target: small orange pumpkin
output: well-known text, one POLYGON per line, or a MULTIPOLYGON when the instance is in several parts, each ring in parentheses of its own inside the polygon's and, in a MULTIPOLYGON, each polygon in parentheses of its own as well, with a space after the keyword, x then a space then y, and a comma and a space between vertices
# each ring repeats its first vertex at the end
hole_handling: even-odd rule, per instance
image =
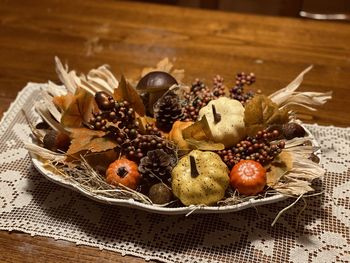
POLYGON ((266 184, 266 171, 263 166, 259 163, 255 161, 251 160, 242 160, 236 164, 232 169, 230 173, 230 182, 231 186, 235 188, 240 194, 247 195, 254 195, 262 191, 266 184))
POLYGON ((121 184, 128 187, 132 189, 136 189, 139 184, 141 178, 141 174, 138 171, 138 166, 136 163, 125 158, 120 158, 122 159, 117 160, 110 164, 106 171, 106 180, 109 184, 117 186, 121 184))
POLYGON ((183 130, 193 124, 193 122, 176 121, 173 125, 168 137, 168 138, 176 144, 180 150, 188 150, 192 149, 190 145, 184 140, 182 133, 183 130))

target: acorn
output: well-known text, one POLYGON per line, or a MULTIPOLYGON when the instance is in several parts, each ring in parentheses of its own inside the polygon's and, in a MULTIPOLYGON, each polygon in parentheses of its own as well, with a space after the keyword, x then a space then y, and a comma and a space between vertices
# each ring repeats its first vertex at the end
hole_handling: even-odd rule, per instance
POLYGON ((64 133, 55 131, 56 130, 50 130, 50 131, 46 133, 43 139, 43 143, 45 148, 55 152, 57 152, 61 151, 66 152, 68 149, 70 145, 70 139, 68 135, 64 133))
POLYGON ((145 105, 146 109, 148 115, 153 116, 153 106, 162 95, 172 86, 178 84, 176 80, 173 76, 166 72, 160 71, 154 71, 147 74, 141 78, 136 87, 137 90, 139 91, 145 105))
POLYGON ((148 196, 152 201, 153 203, 158 204, 164 204, 169 203, 172 199, 172 191, 166 186, 162 183, 158 183, 156 184, 155 184, 150 188, 148 196))

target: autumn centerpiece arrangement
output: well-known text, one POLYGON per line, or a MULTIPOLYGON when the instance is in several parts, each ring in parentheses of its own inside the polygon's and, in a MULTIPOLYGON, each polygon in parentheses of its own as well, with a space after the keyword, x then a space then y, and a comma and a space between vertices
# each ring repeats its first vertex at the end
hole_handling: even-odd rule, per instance
POLYGON ((41 121, 29 124, 35 137, 34 143, 26 143, 27 149, 36 155, 45 166, 82 187, 89 193, 119 199, 130 199, 156 206, 178 207, 183 206, 222 206, 240 203, 248 197, 263 198, 267 195, 279 194, 299 196, 314 191, 311 181, 323 175, 324 171, 318 164, 314 146, 310 141, 310 135, 295 117, 296 107, 305 107, 312 110, 332 97, 330 93, 303 92, 296 91, 309 67, 286 87, 270 95, 244 90, 256 81, 254 74, 238 73, 232 84, 226 85, 222 77, 216 76, 210 86, 197 79, 190 86, 182 82, 184 70, 174 70, 168 59, 164 59, 154 68, 144 69, 139 80, 128 80, 123 76, 118 81, 106 65, 92 70, 86 75, 79 75, 74 71, 69 71, 56 57, 56 69, 62 85, 50 82, 40 91, 40 99, 34 104, 41 121))

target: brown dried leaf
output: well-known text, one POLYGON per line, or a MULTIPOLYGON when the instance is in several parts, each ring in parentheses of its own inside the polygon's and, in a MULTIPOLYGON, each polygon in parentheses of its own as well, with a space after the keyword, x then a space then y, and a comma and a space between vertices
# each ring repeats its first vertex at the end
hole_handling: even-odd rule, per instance
POLYGON ((271 101, 267 96, 263 95, 257 95, 245 105, 245 115, 244 119, 248 135, 255 135, 257 131, 265 128, 269 125, 276 124, 282 124, 288 122, 288 111, 284 109, 285 110, 280 110, 277 104, 271 101))
POLYGON ((57 96, 53 97, 53 101, 54 105, 61 109, 62 111, 66 111, 71 103, 72 103, 74 99, 74 95, 72 93, 68 93, 65 95, 61 96, 57 96))
POLYGON ((140 116, 144 116, 145 114, 145 108, 141 98, 135 88, 133 88, 131 84, 127 81, 123 75, 122 74, 121 79, 118 88, 114 89, 114 93, 113 95, 115 99, 119 101, 124 100, 128 101, 130 104, 134 109, 140 116))
POLYGON ((270 166, 266 175, 267 177, 267 185, 271 187, 272 187, 277 184, 282 177, 293 168, 293 162, 291 154, 287 152, 283 151, 274 159, 274 160, 270 165, 270 166))
POLYGON ((71 102, 67 108, 62 114, 61 123, 64 127, 71 128, 76 128, 81 127, 83 123, 88 121, 92 116, 92 114, 96 106, 95 103, 94 97, 89 93, 83 89, 78 88, 75 95, 73 97, 71 102))
POLYGON ((107 137, 105 137, 106 133, 102 131, 96 131, 85 128, 76 128, 70 130, 71 144, 67 152, 67 154, 71 155, 82 151, 101 152, 106 151, 112 149, 118 145, 115 141, 107 137))

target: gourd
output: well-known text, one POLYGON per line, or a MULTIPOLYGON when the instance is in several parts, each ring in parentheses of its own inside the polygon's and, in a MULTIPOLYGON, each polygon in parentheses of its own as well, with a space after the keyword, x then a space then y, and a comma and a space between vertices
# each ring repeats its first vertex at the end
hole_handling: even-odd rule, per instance
POLYGON ((220 97, 219 99, 213 100, 209 102, 207 106, 203 107, 199 112, 199 120, 205 115, 208 122, 209 127, 212 139, 214 142, 221 143, 228 147, 232 146, 240 141, 246 135, 245 131, 244 114, 244 107, 239 101, 225 97, 220 97))
POLYGON ((251 160, 242 160, 236 164, 232 169, 230 173, 230 182, 231 186, 237 190, 240 194, 247 195, 254 195, 262 191, 266 184, 266 171, 263 166, 259 163, 255 161, 251 160))
POLYGON ((219 155, 213 152, 194 150, 184 156, 172 170, 172 190, 174 195, 186 206, 193 205, 198 205, 202 204, 207 205, 211 205, 222 199, 229 184, 228 168, 222 160, 219 155))
POLYGON ((141 177, 141 176, 138 170, 138 166, 136 163, 125 158, 120 158, 122 159, 117 160, 110 164, 106 171, 106 182, 112 185, 117 186, 121 184, 128 187, 132 189, 136 189, 140 181, 141 177))

